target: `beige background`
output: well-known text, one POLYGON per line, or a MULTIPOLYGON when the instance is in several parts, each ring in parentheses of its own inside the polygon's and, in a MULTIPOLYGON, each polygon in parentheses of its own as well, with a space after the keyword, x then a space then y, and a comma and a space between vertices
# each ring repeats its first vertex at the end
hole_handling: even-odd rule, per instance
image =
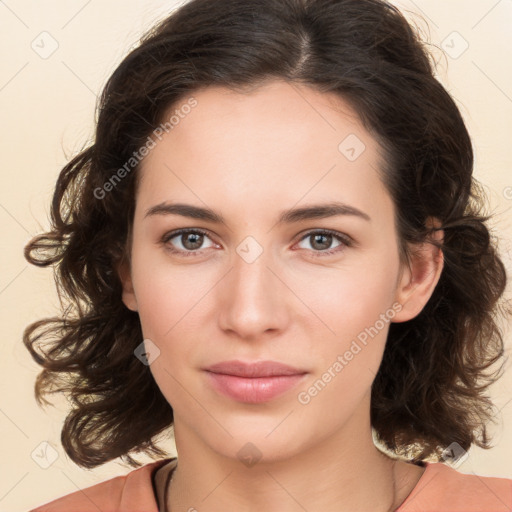
MULTIPOLYGON (((2 65, 0 70, 1 148, 0 224, 1 228, 0 315, 4 334, 0 346, 0 511, 24 511, 55 498, 131 470, 114 461, 92 471, 81 470, 66 456, 60 444, 60 428, 65 415, 65 400, 57 401, 57 408, 39 409, 33 397, 33 384, 39 369, 22 344, 21 335, 26 324, 55 312, 57 302, 51 270, 32 267, 23 259, 22 248, 31 236, 48 227, 48 208, 55 180, 61 167, 92 137, 96 96, 121 59, 137 41, 139 35, 179 3, 171 1, 99 0, 30 2, 26 0, 0 0, 0 30, 2 65), (48 454, 55 453, 57 458, 45 469, 35 461, 42 448, 41 443, 50 443, 48 454), (44 54, 57 44, 58 48, 50 55, 44 54)), ((439 78, 456 98, 473 137, 476 156, 476 176, 486 185, 492 210, 500 215, 495 232, 502 240, 502 248, 508 271, 512 272, 512 84, 511 56, 512 38, 512 2, 508 0, 404 0, 397 3, 431 40, 439 65, 439 78), (414 13, 421 14, 430 26, 430 30, 414 13)), ((457 468, 463 472, 512 478, 512 372, 509 368, 502 380, 492 388, 492 396, 500 412, 493 428, 495 448, 487 451, 471 448, 468 458, 457 468)), ((509 352, 512 343, 510 329, 506 337, 509 352)), ((165 446, 174 448, 170 440, 165 446)))

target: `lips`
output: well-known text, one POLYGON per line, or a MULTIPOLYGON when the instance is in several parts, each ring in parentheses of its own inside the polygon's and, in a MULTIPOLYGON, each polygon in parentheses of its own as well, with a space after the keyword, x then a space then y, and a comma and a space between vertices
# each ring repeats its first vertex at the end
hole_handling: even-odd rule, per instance
POLYGON ((260 361, 252 363, 247 363, 240 361, 224 361, 204 368, 209 384, 218 392, 234 400, 247 403, 259 403, 266 402, 290 390, 303 380, 307 372, 303 370, 281 363, 273 361, 260 361))
POLYGON ((260 361, 251 363, 247 363, 240 361, 226 361, 212 365, 204 369, 211 372, 248 378, 267 377, 286 375, 294 375, 308 373, 303 370, 298 369, 285 364, 273 361, 260 361))

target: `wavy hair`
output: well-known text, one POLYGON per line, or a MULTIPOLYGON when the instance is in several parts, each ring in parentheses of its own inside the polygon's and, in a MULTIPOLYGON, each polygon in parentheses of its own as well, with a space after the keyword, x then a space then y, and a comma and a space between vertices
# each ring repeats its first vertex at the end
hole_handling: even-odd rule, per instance
POLYGON ((434 242, 443 250, 444 268, 434 292, 420 314, 405 323, 391 323, 381 366, 371 388, 371 422, 377 441, 397 455, 419 460, 440 460, 442 450, 455 441, 466 451, 474 443, 483 448, 490 448, 486 425, 494 416, 486 388, 501 376, 502 366, 493 372, 489 369, 504 357, 503 333, 497 319, 498 313, 510 315, 512 311, 500 301, 506 286, 506 272, 484 214, 484 191, 473 175, 473 152, 470 137, 454 100, 434 76, 435 62, 419 35, 396 7, 382 0, 190 0, 147 31, 110 76, 99 99, 94 139, 63 167, 58 177, 51 205, 51 228, 28 241, 24 257, 33 265, 53 267, 62 315, 33 322, 24 330, 23 341, 35 361, 42 367, 34 386, 38 405, 47 405, 46 394, 65 393, 71 406, 61 432, 62 445, 71 460, 89 469, 119 457, 133 467, 142 465, 129 454, 140 451, 155 458, 167 455, 157 444, 157 436, 173 425, 173 411, 146 367, 133 354, 143 338, 139 316, 124 306, 118 267, 130 260, 129 243, 135 205, 139 152, 177 104, 201 88, 220 85, 236 92, 251 90, 270 80, 284 80, 338 95, 355 109, 367 130, 380 142, 386 157, 380 176, 395 204, 401 261, 409 262, 409 243, 425 241, 434 228, 444 230, 444 241, 434 242), (440 220, 438 228, 426 225, 429 216, 440 220))

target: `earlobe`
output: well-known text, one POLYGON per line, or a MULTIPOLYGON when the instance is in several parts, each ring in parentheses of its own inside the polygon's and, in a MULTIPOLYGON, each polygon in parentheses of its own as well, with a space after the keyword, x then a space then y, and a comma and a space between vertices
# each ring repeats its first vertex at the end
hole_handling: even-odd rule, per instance
POLYGON ((131 270, 129 265, 127 262, 123 262, 118 266, 117 270, 122 286, 122 300, 127 308, 133 311, 138 311, 138 308, 131 275, 131 270))
MULTIPOLYGON (((444 261, 442 249, 437 247, 431 243, 431 239, 441 243, 444 236, 444 230, 436 230, 431 234, 430 239, 421 244, 417 244, 411 248, 410 264, 402 269, 395 295, 395 299, 402 307, 400 311, 393 317, 393 322, 402 322, 407 321, 417 316, 425 306, 433 293, 441 275, 444 264, 444 261)), ((434 224, 437 228, 439 223, 434 224)))

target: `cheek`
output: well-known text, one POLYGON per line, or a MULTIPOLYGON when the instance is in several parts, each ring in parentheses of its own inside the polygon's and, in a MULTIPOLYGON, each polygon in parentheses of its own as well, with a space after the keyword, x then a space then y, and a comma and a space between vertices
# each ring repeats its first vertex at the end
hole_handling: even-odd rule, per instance
POLYGON ((298 401, 303 408, 303 412, 310 417, 321 416, 324 427, 338 425, 350 417, 370 390, 381 363, 389 327, 395 312, 392 306, 390 279, 383 273, 370 275, 353 273, 341 283, 324 288, 325 294, 314 297, 323 322, 329 327, 330 333, 323 327, 322 333, 310 347, 311 359, 316 362, 315 371, 310 380, 299 390, 298 401))
POLYGON ((144 339, 148 339, 158 347, 159 355, 150 363, 150 370, 158 386, 171 406, 180 410, 190 405, 180 383, 186 381, 181 374, 193 358, 194 345, 193 340, 198 338, 198 325, 193 320, 201 304, 200 299, 207 291, 207 286, 198 284, 197 280, 191 279, 190 270, 180 269, 148 252, 133 250, 132 257, 133 282, 138 306, 138 311, 144 339))
POLYGON ((395 282, 396 270, 393 260, 383 259, 379 262, 361 258, 359 262, 329 272, 312 274, 305 279, 295 276, 295 282, 301 282, 298 294, 310 308, 313 317, 318 317, 330 328, 331 334, 344 338, 348 335, 354 335, 375 323, 392 305, 395 293, 395 282))
POLYGON ((187 323, 187 319, 193 318, 193 309, 208 291, 208 283, 204 277, 192 271, 190 266, 185 265, 181 266, 172 264, 163 251, 138 248, 134 247, 132 254, 132 267, 133 283, 138 306, 138 310, 143 331, 145 337, 153 338, 162 342, 173 335, 174 329, 187 323))
MULTIPOLYGON (((381 361, 390 324, 396 312, 393 306, 396 271, 392 251, 387 255, 381 252, 379 258, 365 259, 361 258, 358 263, 325 275, 320 279, 310 280, 316 285, 307 287, 307 282, 302 282, 300 294, 307 298, 307 303, 311 310, 303 319, 306 331, 310 333, 314 340, 309 349, 319 363, 317 370, 320 374, 329 371, 336 374, 336 381, 341 386, 350 386, 361 378, 368 384, 377 372, 381 361), (340 355, 342 359, 343 370, 337 365, 333 367, 340 355), (313 324, 318 325, 318 335, 314 336, 313 324), (362 378, 360 371, 365 371, 362 378)), ((330 375, 325 375, 327 381, 330 375)))

